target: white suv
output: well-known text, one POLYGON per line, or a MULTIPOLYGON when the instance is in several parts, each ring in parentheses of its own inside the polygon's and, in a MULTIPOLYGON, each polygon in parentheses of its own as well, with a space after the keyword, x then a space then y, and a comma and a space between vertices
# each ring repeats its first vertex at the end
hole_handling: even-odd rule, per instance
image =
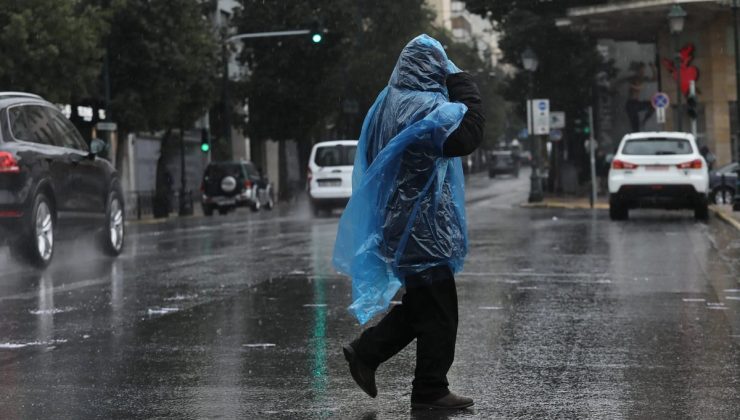
POLYGON ((309 160, 307 179, 307 188, 313 214, 318 215, 323 210, 330 212, 333 208, 345 207, 352 193, 352 177, 354 161, 358 142, 354 140, 337 140, 317 143, 313 146, 309 160))
POLYGON ((699 152, 693 135, 687 133, 671 132, 645 132, 629 134, 624 137, 612 162, 608 180, 610 196, 610 219, 615 220, 624 220, 628 218, 629 209, 641 207, 671 209, 693 209, 696 220, 708 220, 708 204, 709 176, 706 162, 699 152))

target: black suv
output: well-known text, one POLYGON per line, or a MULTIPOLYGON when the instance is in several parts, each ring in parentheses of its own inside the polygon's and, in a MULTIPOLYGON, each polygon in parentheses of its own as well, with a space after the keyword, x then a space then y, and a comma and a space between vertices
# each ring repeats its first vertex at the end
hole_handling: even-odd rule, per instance
POLYGON ((205 170, 201 186, 203 211, 206 216, 211 216, 216 209, 221 214, 226 214, 237 207, 248 207, 254 211, 258 211, 263 207, 269 210, 273 209, 274 203, 272 187, 268 180, 262 176, 260 172, 253 163, 245 161, 224 161, 210 163, 205 170))
POLYGON ((55 247, 55 238, 58 232, 65 234, 82 230, 99 230, 101 248, 107 255, 116 256, 122 251, 124 238, 124 201, 116 170, 108 161, 96 156, 105 149, 105 142, 95 139, 89 147, 72 123, 52 104, 35 95, 15 92, 0 92, 0 240, 8 243, 14 255, 36 266, 45 267, 51 262, 55 247))

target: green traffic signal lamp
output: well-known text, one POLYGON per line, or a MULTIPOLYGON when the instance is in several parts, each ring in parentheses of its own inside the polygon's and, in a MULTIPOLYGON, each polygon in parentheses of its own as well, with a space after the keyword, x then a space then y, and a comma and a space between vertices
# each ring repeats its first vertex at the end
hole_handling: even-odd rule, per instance
POLYGON ((201 151, 204 153, 208 153, 210 150, 210 137, 209 133, 207 129, 203 128, 202 130, 201 128, 201 151))
POLYGON ((322 42, 323 38, 323 34, 325 33, 325 29, 320 19, 317 19, 311 22, 310 28, 311 40, 314 44, 318 44, 322 42))
POLYGON ((687 98, 687 112, 688 114, 691 119, 697 119, 698 117, 698 110, 697 108, 698 104, 695 96, 692 95, 687 98))

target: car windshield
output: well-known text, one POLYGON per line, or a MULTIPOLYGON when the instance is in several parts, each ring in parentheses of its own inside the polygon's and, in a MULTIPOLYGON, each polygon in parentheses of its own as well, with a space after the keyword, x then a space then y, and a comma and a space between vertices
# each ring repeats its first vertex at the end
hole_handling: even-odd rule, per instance
POLYGON ((622 151, 623 155, 646 155, 650 156, 659 155, 685 155, 693 153, 691 143, 685 139, 659 138, 642 138, 627 141, 622 151))
POLYGON ((353 166, 356 150, 356 145, 334 145, 332 146, 322 146, 317 148, 315 158, 314 160, 315 164, 321 167, 344 166, 353 166))

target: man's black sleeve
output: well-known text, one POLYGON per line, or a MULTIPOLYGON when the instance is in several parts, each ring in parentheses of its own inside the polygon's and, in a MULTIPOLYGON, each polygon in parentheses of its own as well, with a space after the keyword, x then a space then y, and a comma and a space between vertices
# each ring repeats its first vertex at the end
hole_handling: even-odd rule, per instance
POLYGON ((450 101, 455 102, 460 102, 466 105, 468 109, 459 127, 448 137, 443 146, 443 154, 447 157, 463 156, 472 153, 482 142, 485 119, 482 108, 482 102, 480 92, 471 75, 464 72, 447 75, 446 83, 449 95, 450 101))

